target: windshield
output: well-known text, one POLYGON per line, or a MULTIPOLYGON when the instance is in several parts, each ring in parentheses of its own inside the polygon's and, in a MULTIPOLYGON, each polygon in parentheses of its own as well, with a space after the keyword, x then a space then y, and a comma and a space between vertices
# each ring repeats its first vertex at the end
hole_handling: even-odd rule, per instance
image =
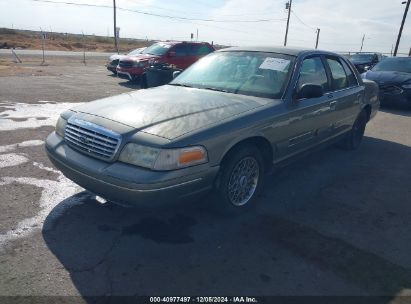
POLYGON ((142 53, 142 51, 146 48, 140 48, 136 49, 128 53, 127 55, 136 55, 142 53))
POLYGON ((261 97, 276 98, 281 98, 291 70, 290 67, 294 61, 294 57, 282 54, 257 52, 234 52, 222 52, 214 53, 205 57, 190 67, 172 82, 171 85, 179 85, 241 94, 261 97))
POLYGON ((394 58, 387 58, 383 60, 376 65, 372 68, 372 71, 395 71, 400 72, 411 73, 411 58, 407 57, 401 58, 398 57, 394 58))
POLYGON ((351 55, 350 59, 356 61, 364 61, 364 62, 368 61, 372 61, 374 55, 372 54, 353 54, 355 55, 351 55))
POLYGON ((155 44, 154 44, 149 47, 148 47, 142 51, 142 54, 147 54, 160 56, 165 54, 170 48, 172 46, 169 44, 161 43, 157 43, 155 44))

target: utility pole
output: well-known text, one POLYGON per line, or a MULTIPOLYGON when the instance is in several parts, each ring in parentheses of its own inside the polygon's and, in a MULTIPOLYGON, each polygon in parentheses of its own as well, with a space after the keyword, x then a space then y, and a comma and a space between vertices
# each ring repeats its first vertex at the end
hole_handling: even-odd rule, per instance
POLYGON ((114 17, 114 39, 116 52, 119 53, 118 47, 117 34, 116 17, 116 0, 113 0, 114 17))
POLYGON ((317 34, 316 42, 315 49, 317 49, 318 45, 320 32, 320 28, 317 28, 316 32, 317 34))
POLYGON ((285 47, 287 44, 287 40, 289 25, 291 9, 292 4, 292 0, 288 0, 290 1, 286 3, 286 9, 288 9, 288 15, 286 29, 284 44, 285 47))
POLYGON ((197 27, 196 36, 196 41, 198 41, 198 29, 197 27))
POLYGON ((41 27, 40 27, 42 39, 42 61, 41 65, 45 65, 45 34, 42 29, 41 27))
POLYGON ((86 64, 86 54, 85 56, 86 51, 85 36, 83 31, 82 32, 83 49, 83 62, 85 66, 86 64))
POLYGON ((404 13, 400 28, 397 39, 396 44, 394 51, 393 57, 394 56, 398 55, 397 54, 398 49, 402 33, 403 28, 407 15, 411 0, 407 0, 407 2, 403 1, 402 4, 405 4, 406 2, 406 7, 404 13))
POLYGON ((365 33, 362 38, 361 46, 360 51, 361 53, 362 51, 365 38, 365 33))

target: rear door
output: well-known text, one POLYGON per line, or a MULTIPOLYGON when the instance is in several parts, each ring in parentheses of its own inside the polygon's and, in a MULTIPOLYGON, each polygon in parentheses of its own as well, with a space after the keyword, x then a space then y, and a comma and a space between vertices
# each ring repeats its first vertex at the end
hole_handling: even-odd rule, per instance
POLYGON ((342 58, 334 56, 325 56, 326 60, 328 72, 331 79, 331 91, 327 94, 330 102, 330 107, 333 112, 332 121, 333 119, 332 135, 335 136, 340 134, 350 129, 356 118, 360 110, 360 101, 362 100, 364 92, 362 87, 359 86, 357 79, 351 68, 342 58))

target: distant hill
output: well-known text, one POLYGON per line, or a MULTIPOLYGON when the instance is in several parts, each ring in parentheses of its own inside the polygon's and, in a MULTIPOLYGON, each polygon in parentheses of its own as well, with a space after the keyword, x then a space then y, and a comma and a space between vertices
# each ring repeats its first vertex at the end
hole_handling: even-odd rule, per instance
MULTIPOLYGON (((45 42, 45 46, 46 50, 77 51, 82 51, 84 48, 88 51, 115 52, 114 43, 114 38, 101 36, 89 35, 84 36, 77 34, 48 32, 45 42)), ((0 49, 7 49, 11 48, 22 49, 42 49, 41 31, 37 31, 21 30, 5 28, 0 28, 0 49)), ((119 48, 121 52, 126 52, 136 48, 148 46, 154 43, 156 41, 135 39, 121 38, 119 41, 119 48)))

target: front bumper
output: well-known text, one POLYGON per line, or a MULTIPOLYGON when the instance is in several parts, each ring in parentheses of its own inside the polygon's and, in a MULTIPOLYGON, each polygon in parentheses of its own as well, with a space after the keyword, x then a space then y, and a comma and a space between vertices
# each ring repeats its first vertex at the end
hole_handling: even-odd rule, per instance
POLYGON ((404 89, 398 86, 380 86, 380 101, 382 105, 407 106, 411 106, 411 89, 404 89))
POLYGON ((109 64, 106 65, 107 70, 108 70, 116 74, 117 73, 116 68, 116 66, 109 64))
POLYGON ((144 68, 136 67, 127 68, 123 68, 118 66, 116 69, 118 77, 125 79, 132 80, 130 81, 135 80, 140 78, 144 72, 144 68))
POLYGON ((95 159, 78 152, 67 145, 63 139, 54 132, 48 136, 46 143, 46 149, 48 156, 54 165, 68 178, 82 187, 110 201, 124 205, 135 206, 146 205, 154 205, 184 198, 211 190, 215 178, 219 170, 218 166, 209 168, 208 164, 198 166, 179 170, 163 172, 149 170, 126 164, 119 162, 109 163, 95 159))

